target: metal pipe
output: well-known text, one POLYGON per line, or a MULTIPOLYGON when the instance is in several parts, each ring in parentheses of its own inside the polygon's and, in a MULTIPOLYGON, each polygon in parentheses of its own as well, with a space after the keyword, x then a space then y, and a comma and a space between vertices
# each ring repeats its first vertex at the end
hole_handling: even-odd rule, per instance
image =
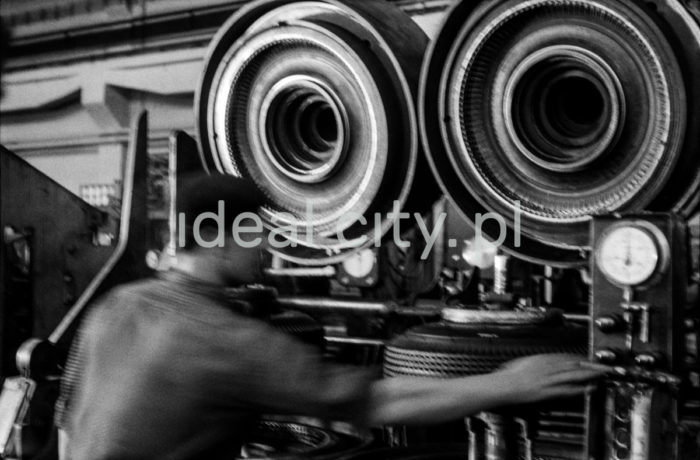
POLYGON ((441 309, 437 309, 424 306, 416 305, 417 306, 405 307, 396 307, 392 312, 397 315, 403 316, 424 317, 439 317, 441 313, 441 309))
POLYGON ((384 346, 385 344, 384 340, 366 338, 350 337, 326 336, 325 338, 326 342, 330 343, 343 344, 363 345, 378 346, 384 346))
MULTIPOLYGON (((424 300, 418 300, 414 306, 400 306, 392 301, 373 301, 338 299, 323 297, 312 297, 291 296, 278 298, 278 303, 283 307, 313 312, 324 311, 347 311, 359 313, 382 315, 396 314, 402 316, 439 316, 446 306, 444 303, 424 300)), ((591 322, 591 317, 587 315, 564 314, 565 319, 572 321, 591 322)))
POLYGON ((576 314, 565 314, 563 315, 566 320, 580 322, 591 322, 592 318, 590 315, 576 314))
POLYGON ((324 267, 305 267, 283 268, 268 268, 264 270, 265 275, 277 277, 279 276, 302 277, 332 277, 336 275, 336 269, 332 266, 326 266, 324 267))
POLYGON ((544 273, 543 286, 544 292, 543 294, 545 305, 552 305, 553 299, 553 279, 552 281, 553 273, 553 268, 550 266, 544 266, 544 273))
POLYGON ((493 292, 496 294, 507 294, 507 289, 508 275, 507 270, 509 257, 506 255, 500 254, 495 256, 494 265, 494 281, 493 292))
POLYGON ((321 297, 298 297, 280 297, 277 302, 284 307, 310 311, 329 311, 333 310, 346 311, 350 311, 358 313, 364 313, 386 315, 397 310, 397 305, 393 302, 387 302, 337 299, 321 297))

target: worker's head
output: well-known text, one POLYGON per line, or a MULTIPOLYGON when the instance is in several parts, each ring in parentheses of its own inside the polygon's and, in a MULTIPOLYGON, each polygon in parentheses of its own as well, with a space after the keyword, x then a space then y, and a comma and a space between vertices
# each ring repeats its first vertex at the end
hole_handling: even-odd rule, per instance
POLYGON ((258 209, 264 202, 264 198, 253 182, 244 179, 222 174, 208 175, 202 174, 185 178, 178 186, 178 236, 177 240, 178 252, 186 257, 204 259, 207 265, 206 269, 216 272, 217 276, 229 283, 252 283, 260 280, 262 255, 267 247, 267 234, 258 215, 258 209))

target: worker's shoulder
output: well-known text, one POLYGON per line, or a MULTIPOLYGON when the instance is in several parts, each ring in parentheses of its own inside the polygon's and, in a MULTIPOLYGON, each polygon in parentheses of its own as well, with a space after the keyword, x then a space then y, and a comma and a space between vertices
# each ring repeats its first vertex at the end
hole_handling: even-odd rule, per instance
POLYGON ((163 282, 156 278, 145 278, 116 286, 109 291, 98 303, 108 305, 112 305, 116 303, 131 302, 141 299, 145 299, 151 297, 165 294, 169 291, 166 286, 163 286, 163 282))
POLYGON ((217 296, 210 289, 195 285, 189 282, 183 283, 164 277, 155 277, 142 280, 123 285, 115 289, 113 293, 114 298, 113 302, 122 306, 127 304, 134 309, 136 314, 142 314, 146 311, 160 311, 173 320, 179 319, 206 323, 213 327, 221 326, 226 327, 243 319, 233 311, 217 296))
POLYGON ((145 294, 153 287, 154 279, 143 279, 129 283, 116 286, 106 292, 93 301, 86 316, 89 319, 107 316, 116 311, 122 311, 130 305, 137 305, 141 303, 140 300, 145 299, 145 294))
POLYGON ((114 288, 95 304, 93 315, 99 323, 112 323, 129 317, 138 318, 156 318, 176 323, 196 323, 206 325, 203 331, 247 329, 260 326, 259 322, 236 312, 222 300, 197 289, 184 287, 176 282, 158 277, 154 277, 121 285, 114 288))

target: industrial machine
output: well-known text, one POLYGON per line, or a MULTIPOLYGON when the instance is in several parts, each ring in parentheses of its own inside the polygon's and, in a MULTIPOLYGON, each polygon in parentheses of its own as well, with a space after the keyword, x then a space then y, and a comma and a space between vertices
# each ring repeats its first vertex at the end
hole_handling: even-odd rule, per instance
POLYGON ((615 375, 589 401, 589 455, 594 458, 656 458, 663 455, 688 454, 686 446, 678 446, 681 416, 693 407, 697 411, 697 400, 690 399, 689 374, 697 371, 696 357, 688 354, 685 332, 695 333, 693 318, 687 316, 687 238, 685 224, 675 217, 664 214, 644 214, 622 218, 618 216, 595 218, 591 235, 594 245, 591 313, 595 324, 591 331, 592 357, 597 361, 617 365, 615 375))
POLYGON ((43 316, 42 328, 27 326, 23 331, 9 321, 5 328, 17 334, 24 332, 23 343, 5 343, 16 355, 12 361, 4 359, 3 363, 8 369, 13 362, 19 374, 7 372, 0 398, 0 453, 3 458, 31 458, 42 450, 53 430, 53 408, 58 392, 58 376, 71 370, 64 368, 71 342, 84 313, 94 300, 113 286, 147 276, 150 271, 146 264, 147 241, 146 196, 146 143, 147 117, 143 112, 134 123, 129 151, 124 162, 123 186, 116 228, 111 218, 66 190, 5 148, 0 149, 2 199, 0 217, 4 228, 17 229, 23 233, 6 238, 3 245, 1 271, 4 277, 0 293, 5 318, 12 320, 11 314, 28 310, 43 316), (21 279, 16 273, 22 260, 27 267, 21 279))
MULTIPOLYGON (((329 360, 381 367, 385 378, 401 375, 441 378, 490 372, 512 358, 538 353, 568 352, 610 367, 605 382, 585 397, 524 407, 509 407, 438 427, 380 427, 369 433, 347 425, 269 414, 239 458, 536 459, 640 460, 697 458, 700 454, 700 294, 700 82, 700 9, 697 2, 678 0, 464 0, 454 2, 432 42, 406 14, 382 0, 261 0, 244 6, 221 27, 210 46, 196 99, 197 136, 177 131, 171 138, 171 257, 177 257, 178 181, 193 170, 251 178, 268 199, 260 214, 281 243, 272 248, 264 299, 271 323, 323 348, 329 360)), ((77 320, 88 300, 71 311, 64 326, 77 320)))

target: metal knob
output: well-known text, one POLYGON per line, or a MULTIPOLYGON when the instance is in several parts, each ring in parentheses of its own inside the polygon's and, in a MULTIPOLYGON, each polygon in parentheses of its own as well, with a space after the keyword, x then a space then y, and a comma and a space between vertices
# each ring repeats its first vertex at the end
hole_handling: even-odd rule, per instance
POLYGON ((656 353, 641 353, 636 355, 634 359, 636 364, 643 368, 650 369, 657 368, 660 364, 662 359, 660 355, 656 353))
POLYGON ((602 316, 595 319, 595 325, 601 332, 606 333, 610 333, 620 331, 624 329, 624 322, 619 315, 609 315, 607 316, 602 316))
POLYGON ((614 364, 618 358, 617 353, 609 349, 604 349, 595 351, 594 356, 597 361, 604 364, 614 364))

